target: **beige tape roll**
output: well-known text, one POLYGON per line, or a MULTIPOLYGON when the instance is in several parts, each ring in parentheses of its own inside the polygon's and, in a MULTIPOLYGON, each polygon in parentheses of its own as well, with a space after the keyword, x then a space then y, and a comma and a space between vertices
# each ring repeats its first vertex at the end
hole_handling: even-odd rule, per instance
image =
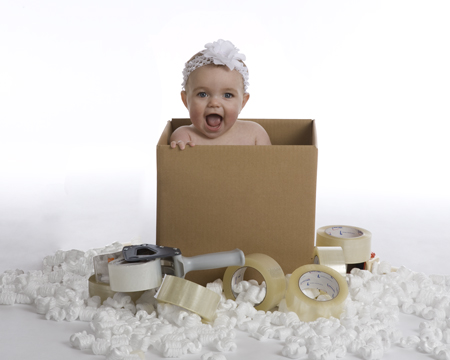
POLYGON ((346 275, 346 271, 347 267, 345 261, 344 251, 341 247, 327 246, 318 246, 314 248, 313 255, 313 260, 314 264, 319 264, 324 265, 331 268, 336 271, 340 274, 345 277, 346 275))
POLYGON ((295 270, 290 277, 285 299, 287 309, 296 313, 302 321, 306 322, 313 321, 320 317, 330 318, 331 317, 339 318, 344 308, 344 304, 348 294, 348 287, 345 279, 336 271, 324 265, 312 264, 310 265, 305 265, 295 270), (327 293, 332 300, 320 301, 310 298, 303 291, 309 290, 318 290, 323 293, 327 293))
POLYGON ((193 312, 199 315, 203 318, 209 321, 215 317, 215 313, 220 300, 220 295, 215 292, 193 282, 175 276, 165 275, 163 280, 161 286, 155 296, 155 298, 159 301, 172 304, 183 308, 193 312))
POLYGON ((160 286, 162 280, 161 265, 160 259, 146 262, 127 262, 121 258, 108 263, 108 268, 110 280, 110 286, 113 291, 120 292, 126 292, 143 291, 156 288, 160 286))
POLYGON ((236 299, 236 295, 233 291, 233 287, 238 283, 244 279, 244 273, 248 267, 255 269, 261 274, 266 284, 266 295, 263 301, 259 304, 255 305, 255 309, 266 311, 270 310, 280 303, 284 296, 286 288, 286 281, 284 273, 280 265, 272 258, 264 254, 257 253, 253 254, 245 255, 245 267, 235 266, 228 267, 225 272, 223 279, 224 292, 227 298, 234 300, 236 299))
POLYGON ((363 263, 369 260, 371 256, 371 233, 367 230, 361 228, 350 226, 325 226, 317 229, 316 246, 339 246, 344 250, 345 262, 347 264, 354 264, 363 263))
MULTIPOLYGON (((113 298, 116 293, 115 291, 112 291, 109 285, 102 282, 97 282, 94 274, 89 279, 89 293, 90 297, 96 296, 100 296, 102 303, 109 297, 113 298)), ((135 302, 141 297, 144 291, 140 291, 136 292, 124 293, 132 298, 131 299, 135 302)))

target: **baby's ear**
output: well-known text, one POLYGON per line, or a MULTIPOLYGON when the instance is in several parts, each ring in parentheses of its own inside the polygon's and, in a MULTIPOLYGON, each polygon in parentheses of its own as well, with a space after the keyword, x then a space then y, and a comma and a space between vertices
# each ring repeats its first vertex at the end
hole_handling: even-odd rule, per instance
POLYGON ((248 101, 250 96, 250 94, 248 93, 244 93, 243 98, 242 106, 241 109, 243 109, 248 101))
POLYGON ((185 90, 181 91, 181 97, 182 101, 184 104, 186 108, 188 108, 187 101, 187 95, 185 90))

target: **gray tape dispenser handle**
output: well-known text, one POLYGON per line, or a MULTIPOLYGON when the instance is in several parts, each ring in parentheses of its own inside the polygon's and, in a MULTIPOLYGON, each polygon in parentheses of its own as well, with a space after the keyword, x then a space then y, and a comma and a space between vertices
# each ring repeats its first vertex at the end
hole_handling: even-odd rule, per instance
POLYGON ((228 251, 195 256, 191 257, 177 256, 174 257, 175 265, 175 270, 177 267, 177 262, 180 261, 183 266, 183 274, 179 277, 184 277, 185 274, 191 271, 198 270, 204 270, 213 269, 231 266, 245 266, 245 256, 243 252, 239 249, 228 251))
POLYGON ((245 254, 239 249, 228 251, 201 255, 190 257, 185 257, 181 255, 180 249, 148 244, 143 244, 124 247, 123 252, 124 260, 128 262, 150 261, 158 259, 168 260, 173 262, 174 275, 178 277, 184 277, 188 272, 196 270, 204 270, 213 269, 231 266, 245 266, 245 254))

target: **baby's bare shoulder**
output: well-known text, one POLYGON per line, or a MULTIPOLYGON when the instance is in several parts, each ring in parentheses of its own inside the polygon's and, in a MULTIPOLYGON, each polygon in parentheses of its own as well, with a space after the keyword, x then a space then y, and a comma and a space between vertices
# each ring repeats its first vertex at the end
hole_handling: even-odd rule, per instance
POLYGON ((253 121, 240 121, 242 131, 250 135, 254 135, 256 145, 269 145, 271 144, 269 136, 263 126, 253 121))
POLYGON ((170 141, 175 141, 179 140, 188 141, 192 140, 192 137, 193 131, 190 126, 186 125, 185 126, 181 126, 176 129, 175 130, 172 134, 170 138, 170 141))
POLYGON ((240 131, 241 132, 246 132, 251 133, 263 130, 262 126, 255 122, 251 121, 249 121, 237 120, 236 124, 240 131))

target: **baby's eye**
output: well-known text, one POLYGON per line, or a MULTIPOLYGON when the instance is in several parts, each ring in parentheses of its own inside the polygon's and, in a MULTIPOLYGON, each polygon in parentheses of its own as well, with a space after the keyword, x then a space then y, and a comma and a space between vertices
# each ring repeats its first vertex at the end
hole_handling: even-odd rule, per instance
POLYGON ((225 93, 224 96, 226 98, 232 98, 233 96, 233 94, 229 93, 225 93))
POLYGON ((202 98, 203 98, 207 96, 206 92, 200 92, 196 95, 198 96, 202 98))

